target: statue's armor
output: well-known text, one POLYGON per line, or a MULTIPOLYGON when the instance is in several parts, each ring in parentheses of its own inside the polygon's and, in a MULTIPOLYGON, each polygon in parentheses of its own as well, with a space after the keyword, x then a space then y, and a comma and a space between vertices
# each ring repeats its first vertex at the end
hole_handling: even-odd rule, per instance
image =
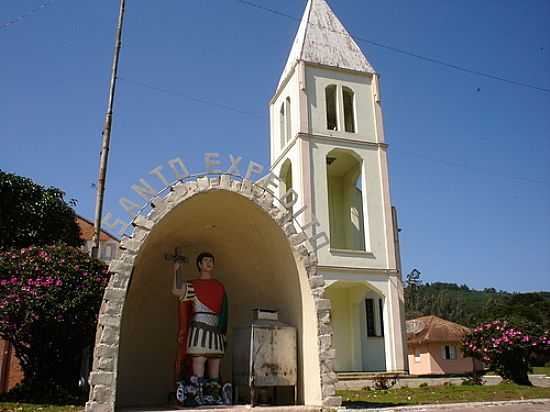
POLYGON ((225 291, 222 284, 218 281, 213 279, 198 279, 186 282, 186 292, 184 296, 180 297, 180 302, 191 302, 192 306, 192 313, 187 336, 187 354, 191 356, 218 357, 223 357, 225 346, 225 339, 227 312, 227 301, 225 291))

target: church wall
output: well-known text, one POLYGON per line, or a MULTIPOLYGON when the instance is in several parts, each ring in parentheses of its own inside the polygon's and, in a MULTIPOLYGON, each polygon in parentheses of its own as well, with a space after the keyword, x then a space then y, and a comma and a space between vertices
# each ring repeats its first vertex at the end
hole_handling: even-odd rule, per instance
POLYGON ((369 268, 377 268, 384 269, 391 268, 387 247, 388 241, 394 241, 387 237, 386 215, 391 212, 389 205, 384 202, 381 184, 380 166, 378 153, 379 149, 356 145, 346 144, 338 145, 326 143, 321 140, 314 139, 315 143, 312 147, 312 159, 315 191, 314 202, 314 211, 320 222, 323 231, 330 234, 329 219, 328 188, 326 166, 326 155, 336 147, 351 150, 363 160, 363 214, 366 220, 364 227, 366 234, 366 251, 354 251, 350 259, 350 254, 335 252, 331 252, 329 245, 322 247, 319 251, 319 263, 323 266, 369 268))
POLYGON ((270 111, 271 143, 272 147, 271 154, 271 162, 273 163, 286 148, 288 144, 281 145, 280 114, 280 110, 281 106, 285 101, 287 97, 290 97, 291 105, 291 135, 289 141, 293 140, 300 128, 299 91, 298 82, 298 74, 296 70, 294 71, 283 89, 279 93, 273 102, 270 106, 270 111))
MULTIPOLYGON (((386 371, 385 337, 381 336, 367 337, 366 322, 365 299, 370 298, 376 299, 384 297, 368 287, 366 282, 352 282, 340 281, 327 288, 326 296, 331 300, 334 321, 333 325, 335 337, 336 361, 336 370, 341 372, 360 371, 386 371)), ((378 325, 380 321, 379 312, 375 306, 375 319, 377 332, 379 330, 378 325)))
MULTIPOLYGON (((376 142, 373 105, 372 76, 365 74, 356 74, 332 68, 328 69, 310 65, 306 65, 306 79, 309 108, 309 133, 351 139, 368 142, 376 142), (355 115, 356 133, 327 130, 325 88, 333 84, 340 86, 339 93, 341 93, 341 86, 347 86, 355 92, 355 115)), ((340 113, 342 118, 343 110, 341 106, 341 96, 338 97, 340 113)))

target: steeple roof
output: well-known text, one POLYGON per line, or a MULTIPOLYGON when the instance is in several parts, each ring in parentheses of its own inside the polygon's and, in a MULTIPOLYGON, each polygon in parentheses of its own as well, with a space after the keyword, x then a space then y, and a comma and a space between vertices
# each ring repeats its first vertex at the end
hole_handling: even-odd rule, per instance
POLYGON ((361 72, 374 73, 374 70, 356 43, 330 8, 325 0, 308 0, 306 8, 285 67, 279 82, 279 87, 291 70, 296 61, 301 61, 335 67, 343 68, 361 72))

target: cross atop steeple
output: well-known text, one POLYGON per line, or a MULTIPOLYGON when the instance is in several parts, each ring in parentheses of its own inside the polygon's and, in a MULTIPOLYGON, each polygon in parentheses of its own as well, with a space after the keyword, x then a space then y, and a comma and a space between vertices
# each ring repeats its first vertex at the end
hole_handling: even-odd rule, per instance
POLYGON ((360 72, 374 73, 375 71, 358 46, 331 9, 325 0, 309 0, 307 5, 286 64, 279 82, 279 87, 292 70, 293 66, 299 61, 352 70, 360 72))

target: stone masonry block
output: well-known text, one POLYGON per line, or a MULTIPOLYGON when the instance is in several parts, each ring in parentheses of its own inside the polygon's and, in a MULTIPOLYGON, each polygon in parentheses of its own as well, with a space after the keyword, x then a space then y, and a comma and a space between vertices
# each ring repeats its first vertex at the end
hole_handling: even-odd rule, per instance
POLYGON ((94 357, 98 358, 105 357, 114 357, 117 350, 117 346, 113 346, 104 344, 99 344, 95 346, 94 355, 94 357))
POLYGON ((331 312, 328 310, 324 310, 322 311, 318 311, 318 317, 319 323, 324 324, 330 324, 331 320, 331 312))
POLYGON ((325 281, 323 277, 321 276, 310 276, 309 281, 309 282, 311 289, 319 288, 323 288, 325 284, 325 281))
POLYGON ((261 198, 259 202, 260 206, 265 210, 269 211, 273 206, 273 196, 271 193, 267 192, 265 192, 263 196, 261 198))
POLYGON ((126 263, 123 260, 119 259, 115 259, 117 260, 113 260, 109 266, 109 271, 112 273, 123 273, 129 271, 131 271, 132 267, 133 266, 126 263))
POLYGON ((200 177, 197 179, 198 191, 200 192, 208 190, 210 186, 210 184, 208 176, 202 176, 204 177, 200 177))
POLYGON ((188 193, 188 189, 185 184, 180 182, 181 183, 179 183, 172 187, 172 191, 168 199, 169 202, 174 204, 178 204, 181 200, 183 200, 188 193))
POLYGON ((322 393, 323 399, 336 395, 336 390, 335 385, 327 384, 326 384, 322 386, 322 393))
POLYGON ((142 242, 136 239, 130 238, 123 238, 120 243, 120 247, 125 250, 126 253, 130 253, 134 254, 138 253, 141 246, 142 242))
POLYGON ((332 339, 331 335, 320 335, 319 338, 320 351, 323 352, 332 349, 332 339))
POLYGON ((342 403, 342 398, 338 396, 330 396, 323 399, 323 406, 328 407, 340 407, 342 403))
POLYGON ((127 271, 125 274, 123 274, 115 273, 111 275, 110 284, 111 288, 119 288, 124 289, 128 286, 130 277, 127 271))
POLYGON ((300 245, 296 247, 296 250, 299 255, 305 258, 307 258, 309 254, 309 252, 306 246, 302 244, 300 244, 300 245))
POLYGON ((226 190, 230 190, 232 181, 232 179, 230 175, 222 175, 220 178, 220 186, 221 188, 226 190))
POLYGON ((100 340, 100 343, 108 345, 111 345, 118 344, 119 338, 119 330, 116 328, 109 326, 105 326, 103 329, 100 340))
POLYGON ((240 193, 244 196, 251 199, 253 196, 253 188, 252 181, 248 180, 249 179, 244 179, 241 184, 241 188, 240 193))
POLYGON ((297 232, 295 227, 293 223, 292 222, 288 222, 290 223, 285 224, 283 228, 284 231, 287 236, 291 236, 296 234, 297 232))
POLYGON ((112 393, 111 389, 103 385, 97 385, 93 388, 91 396, 92 401, 98 402, 101 403, 110 403, 112 400, 112 393))
POLYGON ((134 226, 150 231, 154 225, 154 222, 153 222, 142 215, 138 215, 134 220, 133 222, 134 226))
POLYGON ((119 329, 120 327, 121 318, 120 316, 116 316, 105 314, 99 316, 98 324, 108 327, 119 329))
POLYGON ((114 373, 110 372, 95 372, 95 371, 90 373, 89 380, 90 385, 112 385, 113 381, 114 373))
POLYGON ((236 180, 232 181, 231 190, 236 192, 240 192, 241 186, 241 182, 236 180))
POLYGON ((105 289, 104 299, 109 300, 115 302, 123 302, 125 298, 126 290, 127 289, 117 288, 111 288, 109 287, 105 289))
POLYGON ((211 177, 209 181, 209 184, 210 188, 219 188, 220 182, 220 178, 218 177, 211 177))
POLYGON ((103 357, 104 358, 99 358, 98 366, 98 370, 99 369, 103 371, 113 371, 114 365, 114 360, 113 358, 109 358, 103 357))
POLYGON ((331 308, 331 301, 328 299, 318 299, 316 302, 316 306, 318 311, 325 310, 330 310, 331 308))
POLYGON ((109 402, 104 403, 92 401, 93 402, 87 402, 85 408, 85 412, 113 412, 112 404, 109 402))
POLYGON ((308 237, 304 234, 306 233, 300 232, 302 233, 295 234, 290 236, 289 239, 292 245, 296 246, 301 244, 307 241, 308 237))

